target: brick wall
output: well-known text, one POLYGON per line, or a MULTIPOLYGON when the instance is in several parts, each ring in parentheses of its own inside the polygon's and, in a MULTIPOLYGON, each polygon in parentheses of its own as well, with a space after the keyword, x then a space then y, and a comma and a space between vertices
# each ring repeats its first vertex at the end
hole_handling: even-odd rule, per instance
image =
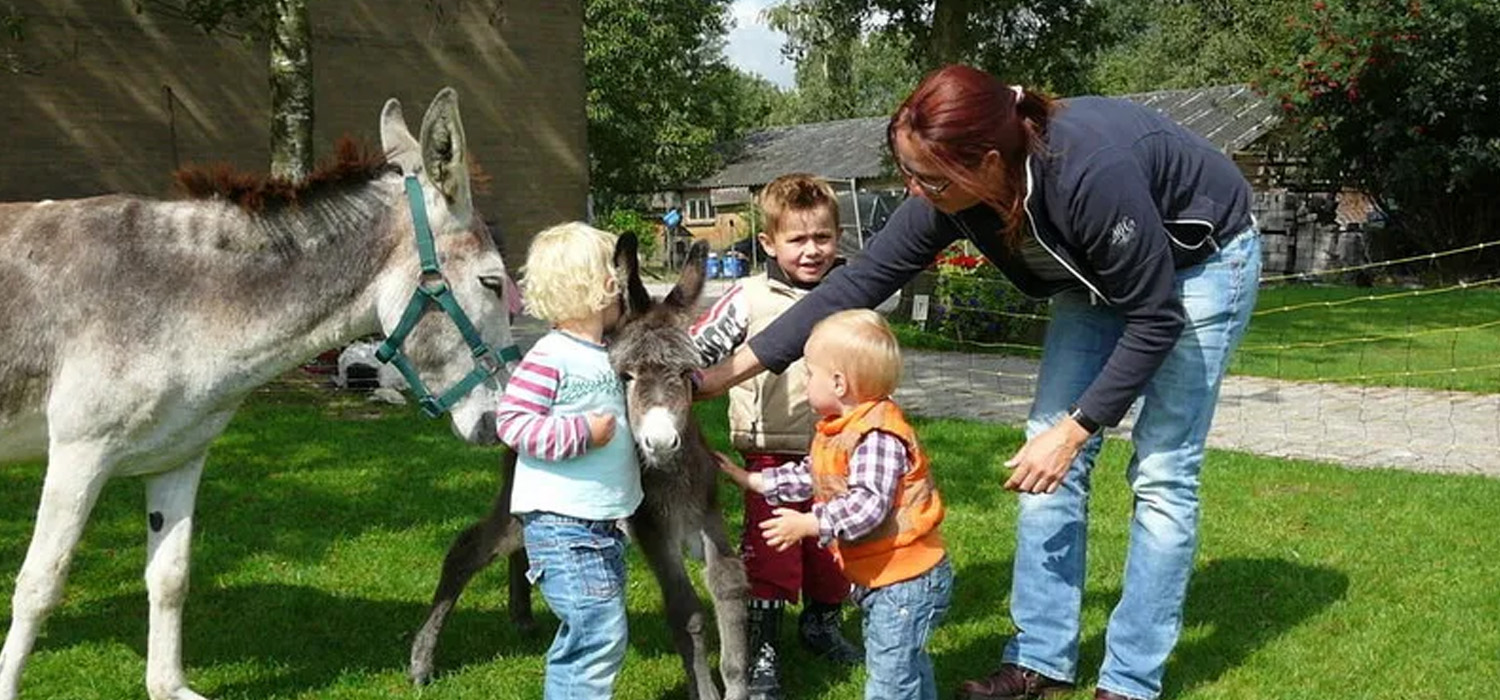
MULTIPOLYGON (((268 169, 269 97, 265 44, 239 36, 208 35, 144 2, 145 13, 135 12, 136 0, 12 0, 7 4, 21 20, 22 38, 0 37, 0 200, 20 201, 122 192, 166 195, 174 167, 193 162, 227 162, 248 170, 268 169)), ((516 265, 531 234, 558 221, 584 217, 587 187, 581 0, 429 0, 422 2, 339 0, 310 3, 314 33, 315 149, 320 159, 343 133, 379 144, 378 114, 387 97, 400 98, 414 134, 430 99, 442 86, 456 87, 473 157, 493 179, 487 192, 476 192, 476 205, 500 236, 516 265)))

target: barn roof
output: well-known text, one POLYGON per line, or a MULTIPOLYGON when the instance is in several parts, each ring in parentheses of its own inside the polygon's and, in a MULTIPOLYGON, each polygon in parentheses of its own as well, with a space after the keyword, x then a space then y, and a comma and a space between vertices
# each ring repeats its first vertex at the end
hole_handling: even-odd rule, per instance
MULTIPOLYGON (((877 178, 894 176, 885 158, 885 130, 889 118, 881 116, 775 127, 753 132, 729 145, 730 159, 719 171, 684 187, 699 188, 757 187, 788 172, 807 172, 830 178, 877 178)), ((1203 136, 1226 153, 1240 151, 1274 128, 1279 120, 1273 102, 1244 85, 1219 86, 1132 94, 1122 96, 1155 108, 1203 136)))

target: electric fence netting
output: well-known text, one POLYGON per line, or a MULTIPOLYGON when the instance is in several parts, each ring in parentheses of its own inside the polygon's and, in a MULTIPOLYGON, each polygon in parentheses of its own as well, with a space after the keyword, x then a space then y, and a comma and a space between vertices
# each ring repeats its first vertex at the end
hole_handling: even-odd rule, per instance
MULTIPOLYGON (((1449 284, 1419 285, 1437 261, 1500 246, 1498 240, 1447 251, 1310 272, 1262 277, 1256 313, 1223 385, 1208 445, 1271 456, 1325 461, 1348 465, 1500 476, 1500 275, 1449 284), (1350 279, 1382 281, 1376 286, 1357 286, 1350 279)), ((913 414, 1024 424, 1034 392, 1046 306, 996 308, 992 300, 1016 294, 1002 278, 959 271, 960 286, 946 286, 942 274, 927 303, 917 303, 914 317, 927 337, 939 336, 957 352, 906 349, 906 373, 897 396, 913 414)), ((1133 413, 1112 434, 1128 435, 1133 413)))
MULTIPOLYGON (((1500 274, 1452 284, 1418 284, 1415 280, 1430 279, 1436 263, 1500 247, 1499 240, 1447 251, 1310 272, 1262 277, 1256 313, 1222 386, 1208 446, 1272 456, 1323 461, 1347 465, 1500 476, 1500 274), (1350 280, 1380 280, 1375 286, 1360 286, 1350 280)), ((957 284, 941 273, 936 287, 911 306, 913 321, 897 324, 919 326, 922 343, 903 338, 905 369, 897 397, 911 414, 1024 425, 1035 389, 1042 337, 1048 318, 1046 304, 1024 300, 993 268, 976 264, 956 274, 957 284)), ((303 391, 330 384, 327 376, 304 376, 309 371, 333 372, 336 367, 309 368, 289 374, 303 376, 301 382, 276 381, 260 393, 303 391)), ((524 348, 545 332, 545 324, 522 316, 513 330, 524 348)), ((723 293, 734 280, 713 279, 704 295, 711 299, 723 293)), ((1110 435, 1129 435, 1134 411, 1110 435)), ((357 402, 342 406, 345 413, 361 411, 357 402)))

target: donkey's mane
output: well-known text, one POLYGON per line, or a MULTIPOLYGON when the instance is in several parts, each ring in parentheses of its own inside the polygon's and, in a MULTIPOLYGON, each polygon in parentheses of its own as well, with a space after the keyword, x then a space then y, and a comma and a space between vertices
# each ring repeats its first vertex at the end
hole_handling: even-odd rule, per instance
POLYGON ((334 156, 322 162, 303 180, 297 181, 261 173, 246 173, 224 163, 202 166, 189 165, 179 169, 173 175, 176 186, 187 198, 195 199, 222 198, 249 212, 261 212, 268 206, 295 205, 314 197, 346 187, 365 184, 387 173, 397 171, 398 166, 389 162, 385 154, 367 144, 346 136, 337 141, 334 156))

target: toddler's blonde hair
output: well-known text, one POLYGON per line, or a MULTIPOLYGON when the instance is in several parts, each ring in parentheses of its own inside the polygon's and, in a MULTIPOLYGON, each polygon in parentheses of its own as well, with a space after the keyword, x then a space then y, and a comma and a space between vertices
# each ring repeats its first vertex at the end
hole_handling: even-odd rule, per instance
POLYGON ((834 369, 843 372, 851 387, 855 400, 862 402, 888 397, 898 386, 902 369, 902 361, 899 344, 885 319, 877 312, 867 309, 852 309, 836 313, 818 323, 814 328, 805 346, 805 354, 817 353, 822 357, 829 358, 834 369))
POLYGON ((528 314, 553 323, 585 319, 617 302, 620 286, 613 263, 613 253, 616 239, 614 235, 579 222, 569 222, 546 229, 537 234, 530 243, 523 272, 524 305, 528 314))

